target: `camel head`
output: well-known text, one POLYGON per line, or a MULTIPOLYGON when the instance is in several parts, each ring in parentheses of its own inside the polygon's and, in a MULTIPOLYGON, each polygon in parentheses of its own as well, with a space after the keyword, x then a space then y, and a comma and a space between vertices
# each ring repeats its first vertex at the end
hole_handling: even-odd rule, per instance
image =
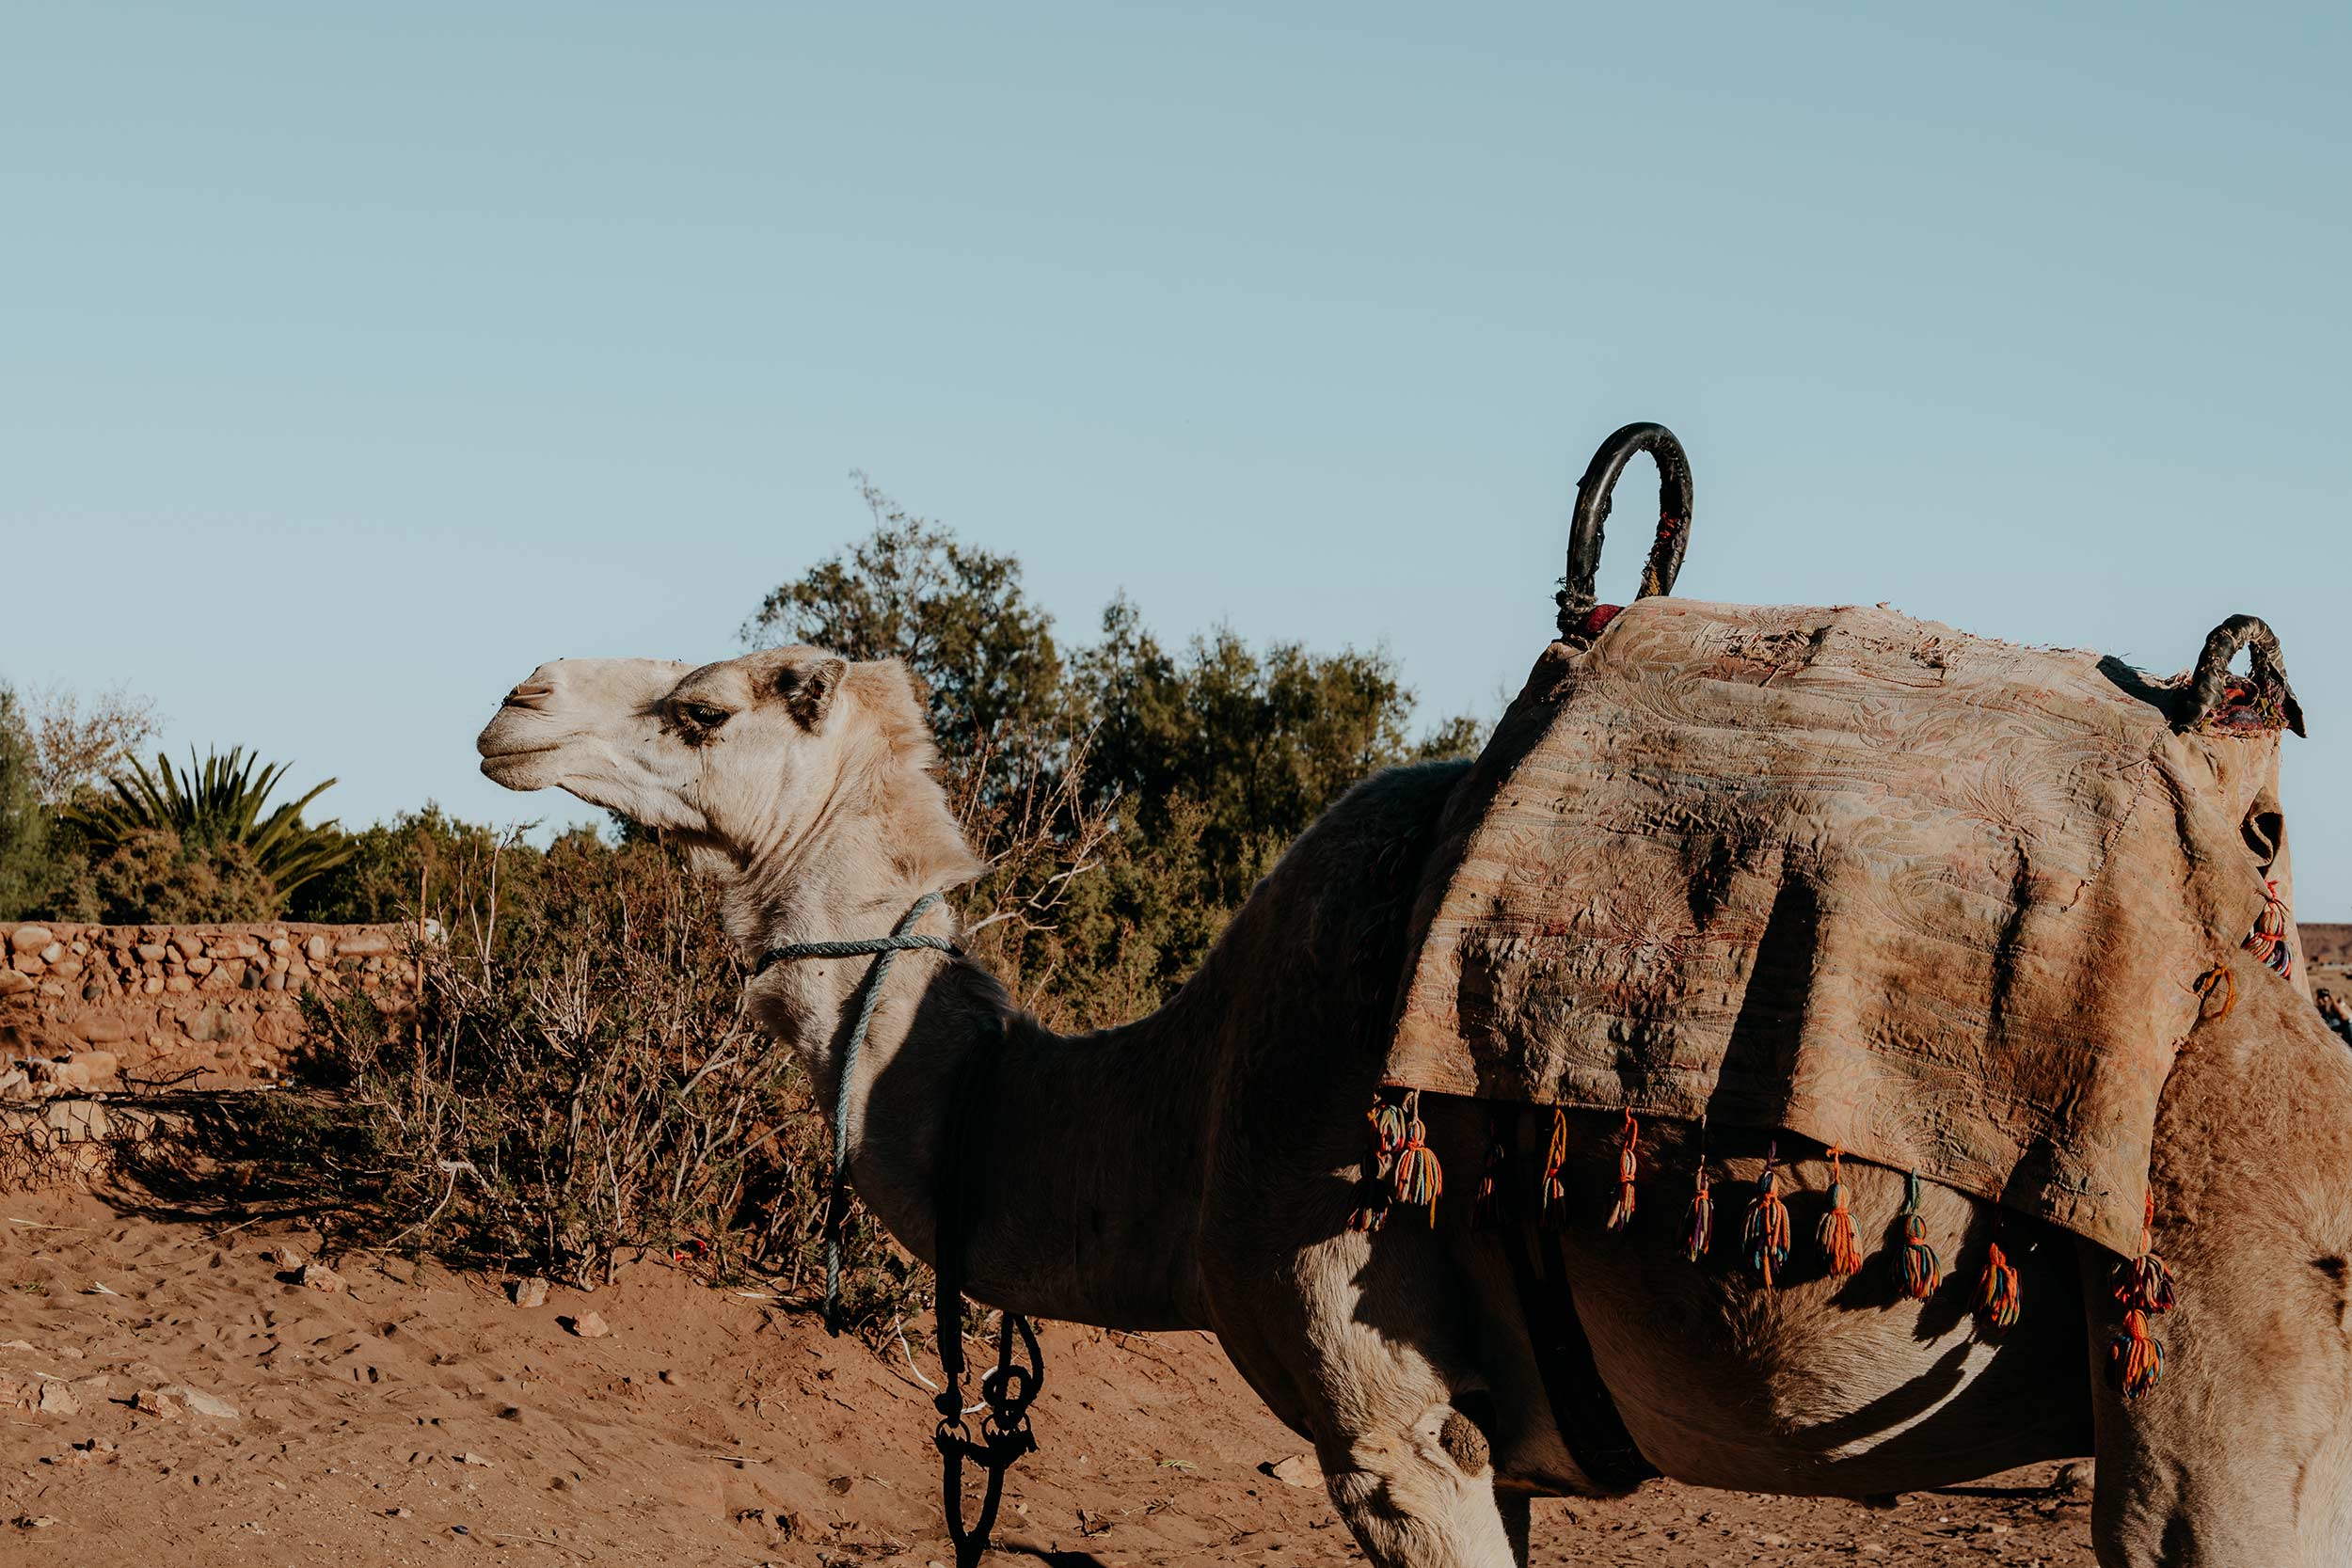
POLYGON ((905 670, 897 660, 852 662, 815 648, 790 646, 698 667, 655 659, 564 659, 543 665, 509 692, 477 741, 485 775, 513 790, 556 787, 677 838, 701 870, 740 884, 768 873, 835 881, 844 876, 866 881, 879 896, 910 880, 928 890, 965 879, 976 867, 930 769, 934 755, 927 722, 905 670), (850 863, 819 869, 805 864, 803 850, 822 832, 850 863))
MULTIPOLYGON (((2150 1390, 2125 1402, 2102 1379, 2097 1402, 2098 1493, 2093 1524, 2102 1563, 2132 1568, 2207 1568, 2253 1563, 2296 1568, 2340 1563, 2352 1534, 2352 1057, 2295 988, 2241 953, 2232 967, 2237 1000, 2225 1016, 2201 1023, 2185 1043, 2167 1088, 2156 1132, 2154 1244, 2177 1278, 2177 1306, 2152 1324, 2166 1352, 2161 1377, 2150 1390)), ((2115 1321, 2107 1259, 2090 1260, 2085 1281, 2097 1318, 2115 1321)))

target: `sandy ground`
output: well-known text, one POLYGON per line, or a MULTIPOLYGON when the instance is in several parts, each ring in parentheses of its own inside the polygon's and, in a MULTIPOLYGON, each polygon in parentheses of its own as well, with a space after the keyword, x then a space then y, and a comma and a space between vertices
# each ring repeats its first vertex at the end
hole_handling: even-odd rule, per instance
MULTIPOLYGON (((215 1564, 401 1564, 496 1559, 519 1564, 925 1564, 950 1560, 937 1513, 929 1395, 904 1364, 766 1305, 698 1285, 667 1266, 642 1263, 591 1296, 560 1288, 538 1308, 511 1306, 492 1280, 355 1257, 337 1260, 345 1288, 331 1294, 289 1281, 273 1250, 309 1239, 285 1227, 234 1231, 127 1216, 87 1196, 0 1196, 0 1560, 30 1568, 203 1568, 215 1564), (566 1323, 593 1310, 612 1332, 582 1339, 566 1323)), ((1043 1450, 1014 1471, 995 1560, 1089 1566, 1360 1561, 1316 1485, 1293 1486, 1260 1469, 1301 1453, 1303 1445, 1264 1413, 1205 1336, 1120 1337, 1054 1324, 1046 1333, 1047 1387, 1034 1414, 1043 1450)), ((1538 1503, 1535 1559, 1541 1564, 2090 1563, 2086 1502, 2054 1496, 2045 1466, 1873 1511, 1853 1503, 1718 1494, 1658 1481, 1621 1503, 1538 1503)))

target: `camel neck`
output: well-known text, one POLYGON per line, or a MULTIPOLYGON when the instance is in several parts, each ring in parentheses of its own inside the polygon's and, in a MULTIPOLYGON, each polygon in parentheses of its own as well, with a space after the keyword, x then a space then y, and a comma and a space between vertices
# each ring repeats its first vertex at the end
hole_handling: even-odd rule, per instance
MULTIPOLYGON (((975 1167, 960 1175, 980 1193, 966 1249, 967 1289, 976 1299, 1041 1316, 1129 1329, 1200 1326, 1203 1317, 1196 1245, 1207 1072, 1199 1069, 1204 1037, 1184 1022, 1198 1008, 1176 1006, 1120 1029, 1058 1037, 1014 1010, 997 980, 974 960, 919 949, 897 954, 880 991, 845 1097, 838 1069, 872 957, 780 960, 752 986, 752 1006, 762 1027, 796 1051, 825 1107, 847 1110, 851 1180, 860 1197, 899 1241, 927 1260, 934 1258, 938 1162, 955 1148, 975 1167), (973 1051, 996 1051, 994 1103, 986 1126, 953 1134, 951 1098, 973 1051)), ((746 952, 890 934, 926 891, 910 883, 824 901, 779 900, 759 917, 731 920, 746 952)), ((942 907, 915 923, 917 932, 952 935, 953 919, 942 907)))

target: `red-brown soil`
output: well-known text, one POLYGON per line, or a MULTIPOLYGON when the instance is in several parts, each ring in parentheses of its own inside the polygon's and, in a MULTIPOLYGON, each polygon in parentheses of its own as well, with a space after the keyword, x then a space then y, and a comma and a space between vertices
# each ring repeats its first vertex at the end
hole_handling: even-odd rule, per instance
MULTIPOLYGON (((519 1564, 923 1564, 951 1560, 938 1518, 929 1395, 898 1356, 826 1337, 807 1317, 698 1284, 662 1264, 641 1263, 592 1296, 559 1288, 543 1307, 515 1307, 491 1280, 358 1255, 335 1260, 346 1289, 330 1294, 285 1281, 271 1249, 310 1240, 285 1228, 235 1230, 129 1217, 88 1196, 0 1197, 0 1391, 60 1384, 50 1413, 0 1403, 0 1560, 27 1568, 204 1568, 215 1564, 405 1564, 485 1559, 519 1564), (235 1418, 135 1409, 138 1394, 181 1386, 234 1405, 235 1418), (612 1327, 608 1338, 577 1338, 564 1321, 593 1310, 612 1327)), ((1043 1449, 1013 1473, 995 1561, 1141 1565, 1343 1562, 1361 1560, 1321 1495, 1261 1472, 1304 1446, 1265 1414, 1205 1336, 1120 1337, 1054 1324, 1046 1333, 1047 1386, 1034 1415, 1043 1449)), ((1714 1493, 1657 1481, 1625 1501, 1538 1504, 1535 1560, 1542 1564, 2090 1563, 2085 1502, 2053 1497, 2044 1466, 1874 1512, 1854 1503, 1714 1493)))

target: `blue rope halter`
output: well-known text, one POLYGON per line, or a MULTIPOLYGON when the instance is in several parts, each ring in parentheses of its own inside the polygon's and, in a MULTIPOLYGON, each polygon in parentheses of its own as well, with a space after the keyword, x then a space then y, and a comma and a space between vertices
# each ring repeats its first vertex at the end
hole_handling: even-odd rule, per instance
POLYGON ((890 937, 787 944, 764 951, 754 967, 755 980, 779 960, 873 957, 875 960, 863 982, 858 1007, 840 1064, 834 1112, 834 1154, 826 1219, 826 1274, 823 1301, 827 1332, 837 1336, 841 1330, 839 1297, 842 1229, 846 1220, 849 1190, 850 1087, 860 1054, 885 978, 896 953, 922 948, 961 957, 961 950, 948 938, 910 933, 913 926, 944 896, 936 890, 916 900, 890 937))

